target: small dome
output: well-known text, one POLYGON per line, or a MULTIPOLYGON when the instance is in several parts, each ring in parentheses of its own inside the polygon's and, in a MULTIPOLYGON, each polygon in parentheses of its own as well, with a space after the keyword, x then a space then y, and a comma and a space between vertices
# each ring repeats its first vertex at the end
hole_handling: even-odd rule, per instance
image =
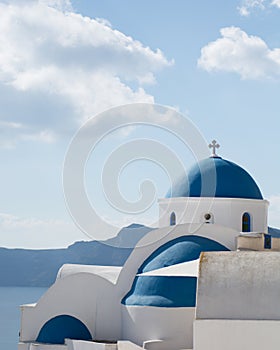
POLYGON ((178 179, 178 180, 169 191, 166 196, 167 198, 178 197, 211 197, 232 198, 263 199, 261 192, 251 175, 241 167, 234 163, 219 157, 210 157, 195 164, 190 170, 188 176, 184 176, 178 179))
MULTIPOLYGON (((129 293, 123 298, 122 303, 128 305, 168 307, 193 307, 196 303, 196 277, 160 276, 137 276, 134 280, 132 287, 129 293)), ((189 236, 182 236, 168 242, 159 248, 152 254, 145 261, 139 269, 137 274, 143 273, 184 262, 190 261, 198 259, 202 251, 227 251, 227 248, 215 241, 199 236, 191 235, 189 236)))

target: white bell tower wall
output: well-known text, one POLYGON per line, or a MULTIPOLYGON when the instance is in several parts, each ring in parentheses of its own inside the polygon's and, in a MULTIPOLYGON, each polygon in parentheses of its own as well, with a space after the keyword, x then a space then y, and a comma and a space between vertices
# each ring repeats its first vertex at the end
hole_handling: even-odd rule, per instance
POLYGON ((266 200, 262 200, 235 198, 227 198, 193 197, 181 197, 177 198, 159 199, 159 227, 165 227, 173 224, 196 223, 201 223, 216 224, 231 228, 240 232, 245 232, 243 228, 246 228, 246 232, 258 232, 267 233, 267 226, 268 208, 269 202, 266 200), (244 226, 244 213, 249 213, 249 224, 244 226))

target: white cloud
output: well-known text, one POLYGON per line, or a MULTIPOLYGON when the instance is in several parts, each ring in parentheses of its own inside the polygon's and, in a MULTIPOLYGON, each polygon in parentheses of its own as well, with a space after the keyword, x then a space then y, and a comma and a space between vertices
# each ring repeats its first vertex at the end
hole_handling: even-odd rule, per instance
POLYGON ((269 225, 273 227, 278 228, 280 229, 280 195, 272 195, 274 196, 270 196, 268 199, 270 203, 269 210, 269 225))
POLYGON ((269 7, 274 6, 280 8, 280 0, 243 0, 242 2, 241 0, 241 5, 236 9, 238 10, 240 15, 243 16, 248 17, 253 11, 257 10, 261 10, 263 11, 268 9, 269 7))
POLYGON ((94 19, 74 13, 69 0, 26 0, 6 3, 0 3, 0 88, 6 93, 11 95, 16 93, 19 101, 28 98, 29 104, 22 102, 24 109, 7 115, 3 109, 0 115, 0 120, 11 123, 22 124, 28 134, 32 135, 49 130, 55 132, 67 125, 79 124, 90 116, 116 105, 137 102, 154 102, 153 96, 147 94, 142 85, 155 83, 155 73, 173 63, 168 61, 160 50, 153 50, 119 31, 112 28, 110 23, 105 19, 94 19), (45 97, 52 102, 48 108, 49 117, 44 110, 44 119, 32 113, 32 107, 39 95, 41 100, 45 97), (68 110, 63 110, 57 118, 52 117, 53 111, 58 105, 68 106, 68 110))
POLYGON ((108 20, 104 18, 100 18, 96 17, 95 20, 100 23, 105 25, 111 28, 112 26, 112 25, 109 20, 108 20))
POLYGON ((0 120, 0 134, 1 132, 0 148, 5 149, 11 149, 15 148, 17 143, 20 141, 34 141, 44 143, 53 143, 56 141, 57 137, 54 131, 46 129, 38 130, 33 130, 29 127, 25 127, 22 123, 3 121, 0 120))
POLYGON ((280 72, 280 48, 270 49, 262 39, 256 36, 251 36, 237 27, 227 27, 220 30, 222 37, 208 44, 201 49, 201 55, 198 61, 198 66, 207 71, 221 71, 237 73, 244 79, 279 78, 280 72))
POLYGON ((36 218, 25 218, 5 213, 0 213, 0 246, 13 248, 17 247, 21 247, 33 249, 52 248, 66 247, 74 242, 78 240, 87 240, 87 238, 75 227, 73 223, 60 220, 44 220, 36 218))
POLYGON ((56 140, 56 136, 54 132, 50 130, 43 130, 39 132, 31 134, 23 134, 21 137, 22 140, 39 141, 39 142, 48 143, 54 143, 56 140))
POLYGON ((53 7, 62 11, 71 11, 73 10, 72 5, 70 0, 39 0, 39 3, 52 7, 53 7))
POLYGON ((238 10, 241 16, 249 16, 250 14, 250 13, 247 7, 243 6, 239 7, 238 6, 238 10))
POLYGON ((249 16, 252 10, 257 8, 258 9, 264 10, 265 8, 265 6, 266 0, 244 0, 243 2, 242 0, 242 4, 239 8, 238 6, 238 10, 241 16, 249 16))
POLYGON ((22 128, 22 124, 13 122, 1 121, 0 119, 0 128, 16 129, 18 129, 22 128))
POLYGON ((277 7, 280 8, 280 0, 275 0, 273 1, 272 1, 271 5, 272 3, 272 5, 277 7))

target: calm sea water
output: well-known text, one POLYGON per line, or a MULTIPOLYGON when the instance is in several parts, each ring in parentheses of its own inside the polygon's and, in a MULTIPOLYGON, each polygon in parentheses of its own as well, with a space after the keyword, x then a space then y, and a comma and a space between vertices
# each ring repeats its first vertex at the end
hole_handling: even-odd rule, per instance
POLYGON ((17 350, 18 336, 20 325, 20 311, 19 306, 22 304, 32 303, 37 301, 46 290, 46 288, 13 287, 0 287, 0 350, 17 350))

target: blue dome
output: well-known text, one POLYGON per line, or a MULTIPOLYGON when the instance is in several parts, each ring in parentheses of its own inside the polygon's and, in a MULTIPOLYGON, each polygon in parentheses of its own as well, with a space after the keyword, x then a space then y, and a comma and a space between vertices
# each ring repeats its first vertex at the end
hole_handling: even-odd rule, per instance
MULTIPOLYGON (((161 276, 137 276, 134 280, 132 287, 129 293, 123 298, 122 303, 126 305, 169 307, 193 307, 196 303, 196 277, 181 277, 173 276, 169 277, 161 276)), ((228 249, 217 242, 203 237, 191 235, 192 236, 183 236, 168 242, 159 248, 152 254, 145 261, 139 269, 137 274, 154 270, 184 262, 191 261, 199 258, 201 251, 227 251, 228 249)))
POLYGON ((253 178, 242 168, 236 164, 218 157, 210 157, 195 164, 190 170, 188 176, 184 176, 178 179, 177 183, 170 189, 166 196, 167 198, 176 197, 210 197, 233 198, 263 199, 261 192, 253 178))

